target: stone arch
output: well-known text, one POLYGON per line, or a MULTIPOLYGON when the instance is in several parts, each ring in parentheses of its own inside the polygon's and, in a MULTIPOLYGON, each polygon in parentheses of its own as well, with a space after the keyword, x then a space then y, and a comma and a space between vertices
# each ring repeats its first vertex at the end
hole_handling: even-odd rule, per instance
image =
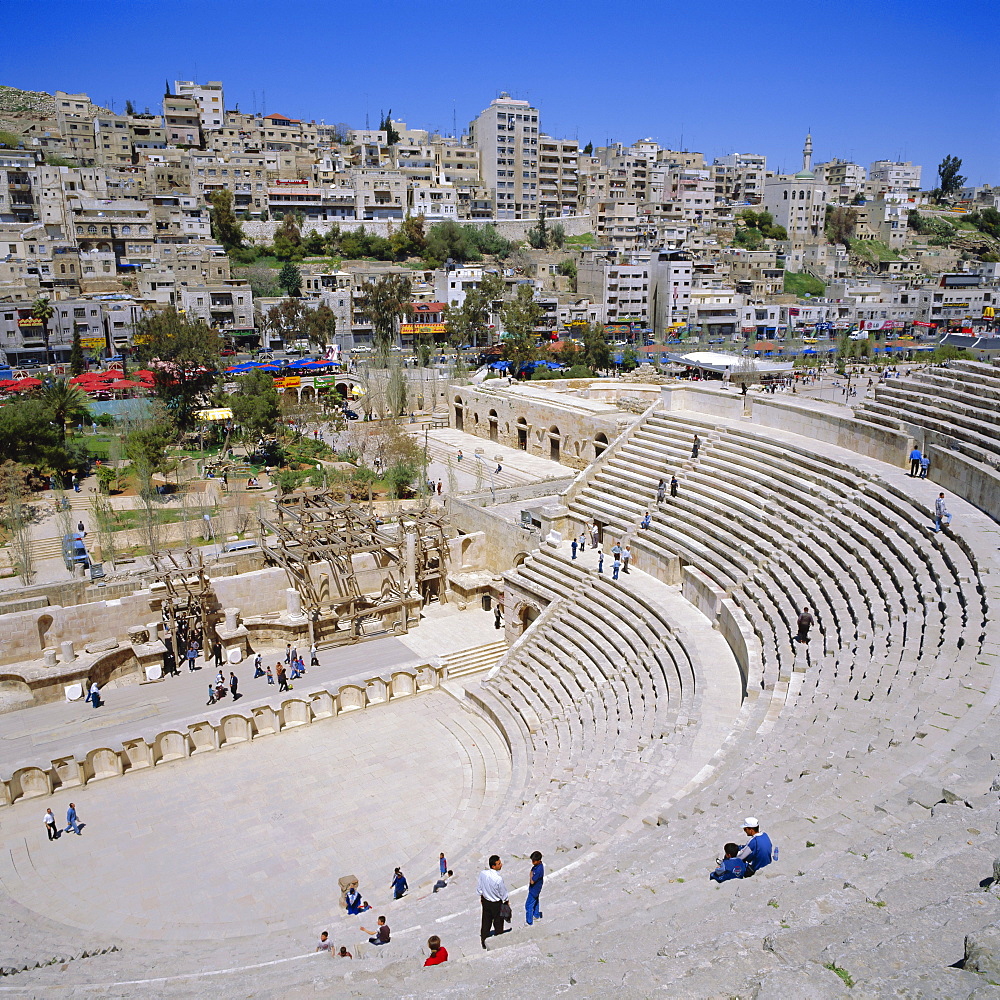
POLYGON ((455 428, 459 431, 464 431, 464 413, 465 405, 461 395, 456 395, 453 400, 454 406, 455 428))
POLYGON ((522 633, 527 630, 536 619, 540 616, 541 612, 537 607, 528 603, 524 603, 518 610, 518 624, 522 633))
POLYGON ((552 425, 549 429, 547 434, 549 441, 549 459, 556 462, 560 460, 561 447, 562 443, 562 435, 559 429, 556 425, 552 425))
POLYGON ((594 455, 595 459, 600 457, 609 445, 608 436, 603 432, 598 432, 594 438, 594 455))
POLYGON ((513 567, 516 568, 522 564, 527 558, 530 553, 526 551, 519 551, 513 558, 513 567))
POLYGON ((490 409, 488 416, 489 426, 489 440, 494 443, 498 442, 499 436, 498 414, 495 409, 490 409))
POLYGON ((49 614, 43 614, 37 620, 36 625, 38 634, 39 646, 39 650, 44 650, 47 645, 47 635, 53 624, 53 617, 49 614))
POLYGON ((527 451, 528 436, 529 428, 526 420, 523 416, 518 418, 516 422, 517 448, 523 451, 527 451))

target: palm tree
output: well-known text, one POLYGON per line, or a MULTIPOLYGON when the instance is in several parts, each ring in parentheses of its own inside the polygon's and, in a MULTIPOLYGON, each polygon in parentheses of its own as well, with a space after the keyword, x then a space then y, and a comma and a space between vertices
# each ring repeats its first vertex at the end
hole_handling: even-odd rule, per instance
POLYGON ((32 317, 42 320, 42 334, 45 347, 45 363, 49 364, 49 337, 48 322, 54 314, 55 310, 48 297, 40 296, 34 302, 32 306, 32 317))
POLYGON ((43 389, 40 398, 49 410, 53 421, 59 429, 61 440, 65 445, 66 424, 77 422, 90 415, 89 401, 85 393, 79 387, 68 382, 63 378, 55 380, 43 389))

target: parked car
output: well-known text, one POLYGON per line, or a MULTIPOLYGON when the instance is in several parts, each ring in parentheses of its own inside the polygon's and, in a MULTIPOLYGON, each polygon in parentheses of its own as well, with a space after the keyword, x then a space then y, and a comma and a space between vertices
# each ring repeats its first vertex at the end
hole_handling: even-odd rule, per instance
POLYGON ((72 572, 76 565, 82 565, 86 568, 90 568, 90 559, 85 546, 83 533, 73 532, 64 536, 62 544, 62 554, 66 568, 72 572))
POLYGON ((345 409, 343 412, 347 420, 358 420, 359 416, 356 412, 350 409, 345 409))
POLYGON ((233 349, 228 348, 220 350, 220 357, 233 357, 237 355, 237 351, 233 349))

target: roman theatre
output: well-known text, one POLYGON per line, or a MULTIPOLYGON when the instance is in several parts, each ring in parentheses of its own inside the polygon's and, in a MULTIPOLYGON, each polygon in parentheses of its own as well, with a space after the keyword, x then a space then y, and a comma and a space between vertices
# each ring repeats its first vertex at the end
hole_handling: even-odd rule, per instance
POLYGON ((998 841, 998 566, 1000 369, 980 362, 954 362, 885 380, 857 406, 650 376, 532 383, 452 383, 435 428, 417 428, 431 460, 476 473, 475 484, 386 513, 309 489, 264 506, 257 544, 210 559, 193 549, 162 555, 148 571, 103 585, 82 580, 3 593, 0 605, 0 993, 20 997, 364 997, 490 995, 613 997, 996 997, 998 841), (779 860, 750 879, 716 886, 706 875, 752 815, 780 848, 779 860), (493 852, 502 856, 514 914, 513 932, 480 947, 476 876, 493 852), (205 705, 214 662, 188 671, 182 638, 215 635, 243 696, 205 705), (257 652, 273 670, 289 644, 320 657, 286 692, 252 674, 257 652), (523 904, 531 851, 545 854, 544 920, 525 928, 523 904), (48 806, 61 822, 72 800, 85 828, 49 843, 42 824, 48 806), (339 904, 343 879, 356 880, 373 910, 350 918, 339 904), (447 967, 421 969, 427 936, 438 933, 451 953, 447 967), (313 952, 320 930, 354 954, 349 963, 313 952), (932 459, 928 479, 909 478, 907 456, 916 444, 932 459), (366 940, 378 913, 392 926, 392 943, 377 949, 366 940), (394 902, 388 887, 396 865, 408 876, 410 893, 394 902), (952 523, 935 532, 934 501, 944 491, 952 523), (802 608, 815 619, 807 642, 793 642, 802 608), (441 851, 456 876, 433 894, 441 851), (630 550, 629 569, 613 579, 614 547, 630 550), (96 680, 105 704, 96 711, 82 698, 96 680), (657 502, 657 485, 674 477, 678 489, 657 502))

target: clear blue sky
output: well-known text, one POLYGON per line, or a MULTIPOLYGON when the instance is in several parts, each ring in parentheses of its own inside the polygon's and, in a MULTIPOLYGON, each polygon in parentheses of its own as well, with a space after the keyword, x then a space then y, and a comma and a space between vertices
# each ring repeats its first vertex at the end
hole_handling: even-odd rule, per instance
POLYGON ((567 0, 515 3, 334 0, 55 0, 0 4, 4 41, 0 49, 0 83, 38 90, 86 91, 96 102, 122 109, 126 99, 159 112, 165 79, 223 80, 227 106, 362 127, 387 108, 410 125, 450 132, 454 116, 460 130, 502 89, 539 106, 545 132, 597 144, 651 137, 663 144, 701 151, 710 157, 736 151, 764 153, 773 169, 798 170, 804 132, 811 127, 817 162, 837 155, 864 164, 878 158, 908 159, 924 165, 924 187, 933 186, 936 167, 946 153, 963 157, 963 173, 974 183, 1000 183, 999 94, 996 52, 1000 34, 1000 5, 993 0, 924 0, 711 2, 567 0))

